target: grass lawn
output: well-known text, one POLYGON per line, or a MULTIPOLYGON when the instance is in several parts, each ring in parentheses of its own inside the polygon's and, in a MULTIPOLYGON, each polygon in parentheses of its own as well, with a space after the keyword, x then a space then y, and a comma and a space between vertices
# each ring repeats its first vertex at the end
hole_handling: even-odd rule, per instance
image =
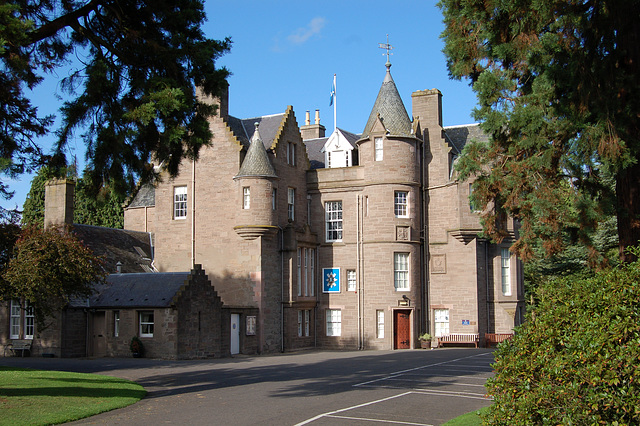
POLYGON ((63 423, 83 418, 103 412, 133 404, 145 396, 146 392, 143 387, 133 382, 109 376, 66 372, 0 367, 0 425, 39 425, 63 423))
POLYGON ((479 410, 470 412, 453 419, 445 423, 443 426, 475 426, 482 425, 482 420, 478 413, 487 411, 489 407, 486 407, 479 410))

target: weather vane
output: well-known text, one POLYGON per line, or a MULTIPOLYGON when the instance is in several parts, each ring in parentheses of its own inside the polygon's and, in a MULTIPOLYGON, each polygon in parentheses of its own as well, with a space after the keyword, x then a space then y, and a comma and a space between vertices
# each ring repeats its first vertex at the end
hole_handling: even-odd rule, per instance
POLYGON ((384 49, 386 49, 386 53, 382 54, 387 56, 387 65, 390 65, 390 61, 389 56, 394 54, 390 52, 393 48, 394 47, 389 44, 389 36, 387 33, 387 43, 379 43, 379 48, 384 49))

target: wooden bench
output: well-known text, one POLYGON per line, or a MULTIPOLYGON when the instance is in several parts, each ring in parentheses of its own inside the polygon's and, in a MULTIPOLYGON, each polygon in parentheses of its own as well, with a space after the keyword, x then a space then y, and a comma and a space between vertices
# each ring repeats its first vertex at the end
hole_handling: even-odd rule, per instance
POLYGON ((15 355, 20 352, 23 358, 25 351, 28 351, 30 356, 31 352, 32 340, 15 340, 6 345, 5 344, 4 353, 5 357, 8 349, 10 351, 15 355))
POLYGON ((513 333, 485 333, 485 347, 487 348, 491 347, 492 344, 498 344, 509 339, 513 337, 513 333))
POLYGON ((473 344, 477 349, 479 342, 479 334, 475 333, 476 334, 470 333, 472 334, 450 334, 443 336, 437 337, 438 343, 438 347, 441 347, 445 344, 473 344))

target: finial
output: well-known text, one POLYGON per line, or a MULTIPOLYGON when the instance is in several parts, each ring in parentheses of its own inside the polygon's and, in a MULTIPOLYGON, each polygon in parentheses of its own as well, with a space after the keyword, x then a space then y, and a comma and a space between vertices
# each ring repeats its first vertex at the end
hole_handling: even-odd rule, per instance
POLYGON ((393 54, 389 51, 393 49, 393 48, 394 47, 389 44, 389 36, 387 33, 387 43, 379 43, 379 48, 384 49, 386 49, 386 53, 382 54, 387 56, 387 61, 385 65, 386 66, 388 71, 390 71, 391 64, 389 56, 393 54))

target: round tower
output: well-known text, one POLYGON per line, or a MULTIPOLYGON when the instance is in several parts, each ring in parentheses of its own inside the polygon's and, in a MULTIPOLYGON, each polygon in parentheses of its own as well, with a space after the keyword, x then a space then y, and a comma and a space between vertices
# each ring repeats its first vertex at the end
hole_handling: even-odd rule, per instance
POLYGON ((277 218, 273 203, 275 194, 273 182, 278 178, 268 156, 258 130, 258 123, 255 123, 255 129, 246 155, 238 173, 234 178, 236 189, 236 203, 238 211, 236 225, 233 230, 244 239, 250 240, 263 236, 271 236, 277 232, 277 218))

